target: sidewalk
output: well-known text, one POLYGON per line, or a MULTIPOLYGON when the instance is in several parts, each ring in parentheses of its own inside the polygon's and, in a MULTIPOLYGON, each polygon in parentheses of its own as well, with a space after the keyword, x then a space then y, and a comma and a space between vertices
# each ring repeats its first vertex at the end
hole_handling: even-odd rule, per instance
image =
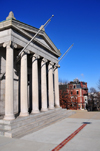
POLYGON ((50 151, 60 144, 63 141, 83 124, 83 122, 90 122, 90 124, 88 124, 72 139, 62 148, 59 150, 64 151, 86 151, 90 150, 92 151, 96 151, 100 150, 100 112, 91 112, 81 111, 77 111, 77 113, 71 116, 70 117, 56 123, 40 130, 38 131, 25 136, 20 139, 13 139, 4 137, 0 137, 0 151, 42 151, 50 151))

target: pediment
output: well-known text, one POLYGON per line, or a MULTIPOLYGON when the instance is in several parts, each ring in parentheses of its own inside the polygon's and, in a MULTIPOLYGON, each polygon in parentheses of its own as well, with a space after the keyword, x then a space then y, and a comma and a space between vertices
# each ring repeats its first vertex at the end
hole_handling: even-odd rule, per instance
MULTIPOLYGON (((35 41, 41 44, 43 45, 41 46, 45 46, 43 47, 50 49, 48 50, 52 49, 55 53, 56 51, 56 50, 52 48, 52 47, 49 43, 45 38, 43 35, 43 33, 42 35, 40 34, 41 35, 37 35, 35 39, 35 41)), ((34 31, 32 32, 28 31, 23 29, 26 33, 32 37, 35 35, 34 31)))
MULTIPOLYGON (((59 57, 61 55, 60 52, 48 36, 45 32, 46 31, 41 31, 34 40, 36 42, 38 42, 36 43, 40 45, 52 53, 59 57)), ((36 28, 20 22, 16 20, 12 20, 12 24, 13 28, 14 28, 18 31, 23 34, 27 37, 31 39, 37 32, 39 29, 36 28)))

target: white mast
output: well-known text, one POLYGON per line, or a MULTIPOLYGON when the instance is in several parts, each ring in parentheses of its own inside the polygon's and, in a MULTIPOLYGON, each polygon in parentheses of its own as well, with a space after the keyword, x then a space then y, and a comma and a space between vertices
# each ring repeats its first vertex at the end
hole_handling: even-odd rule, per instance
POLYGON ((49 22, 50 22, 52 17, 54 17, 54 15, 52 15, 43 26, 40 27, 38 31, 31 39, 21 51, 18 55, 17 57, 17 61, 18 61, 21 54, 28 46, 35 38, 39 33, 47 24, 49 22))

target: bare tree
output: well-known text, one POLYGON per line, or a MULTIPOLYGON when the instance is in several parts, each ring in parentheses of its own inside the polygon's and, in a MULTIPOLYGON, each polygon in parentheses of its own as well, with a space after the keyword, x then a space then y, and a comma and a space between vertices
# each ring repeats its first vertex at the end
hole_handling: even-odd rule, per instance
POLYGON ((90 88, 90 93, 96 93, 97 92, 95 88, 93 87, 90 88))
POLYGON ((70 81, 66 80, 59 79, 59 85, 63 85, 68 84, 68 82, 70 81))
MULTIPOLYGON (((90 95, 87 97, 89 97, 87 106, 88 108, 88 110, 93 110, 91 111, 96 110, 100 110, 100 93, 96 91, 97 90, 93 87, 91 87, 90 90, 90 95)), ((100 79, 99 81, 98 88, 100 88, 100 79)))
POLYGON ((60 104, 63 108, 72 109, 77 109, 78 107, 78 102, 76 93, 74 91, 72 97, 71 96, 72 88, 70 87, 71 88, 67 88, 67 84, 64 84, 59 86, 60 92, 60 104))
POLYGON ((98 84, 98 88, 100 91, 100 80, 99 78, 98 84))
POLYGON ((68 108, 66 109, 70 108, 71 103, 70 105, 71 102, 71 99, 68 92, 67 87, 67 85, 61 85, 59 86, 60 90, 60 105, 64 108, 68 108))

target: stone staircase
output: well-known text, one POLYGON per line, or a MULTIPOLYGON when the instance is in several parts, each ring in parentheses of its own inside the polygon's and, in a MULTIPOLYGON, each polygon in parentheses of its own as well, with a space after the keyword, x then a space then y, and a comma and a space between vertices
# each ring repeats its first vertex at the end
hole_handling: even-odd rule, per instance
POLYGON ((41 129, 52 124, 69 116, 76 113, 75 112, 75 111, 68 110, 60 108, 56 108, 53 110, 49 110, 45 112, 43 112, 36 114, 30 114, 29 116, 25 117, 18 117, 14 120, 10 121, 2 120, 0 120, 0 135, 7 137, 14 138, 21 138, 21 137, 26 135, 27 134, 37 131, 40 129, 41 129))

